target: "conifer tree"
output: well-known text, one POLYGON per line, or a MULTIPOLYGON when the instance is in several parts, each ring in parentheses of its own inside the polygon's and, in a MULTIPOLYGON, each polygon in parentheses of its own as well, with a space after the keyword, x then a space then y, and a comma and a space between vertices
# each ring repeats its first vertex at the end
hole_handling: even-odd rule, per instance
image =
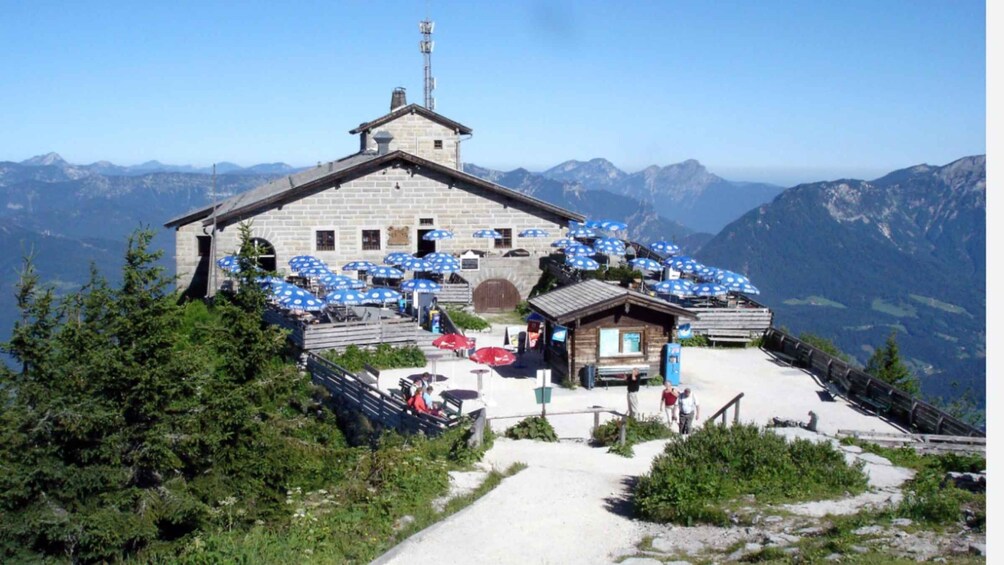
POLYGON ((895 337, 895 331, 892 331, 887 338, 885 346, 877 347, 867 364, 865 370, 871 375, 900 389, 912 395, 919 394, 919 383, 902 361, 900 357, 898 346, 895 337))

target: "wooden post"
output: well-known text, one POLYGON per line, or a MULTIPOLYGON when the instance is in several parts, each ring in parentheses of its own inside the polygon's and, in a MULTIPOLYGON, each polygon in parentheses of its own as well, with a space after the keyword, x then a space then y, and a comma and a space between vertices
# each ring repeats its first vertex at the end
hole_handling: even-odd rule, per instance
POLYGON ((600 413, 597 411, 598 412, 594 412, 594 421, 593 432, 595 432, 598 428, 600 424, 600 413))
POLYGON ((619 436, 618 440, 620 445, 623 446, 626 444, 626 436, 627 420, 627 416, 623 416, 620 422, 619 431, 619 436))
POLYGON ((740 398, 736 400, 733 424, 735 425, 739 423, 741 398, 740 398))

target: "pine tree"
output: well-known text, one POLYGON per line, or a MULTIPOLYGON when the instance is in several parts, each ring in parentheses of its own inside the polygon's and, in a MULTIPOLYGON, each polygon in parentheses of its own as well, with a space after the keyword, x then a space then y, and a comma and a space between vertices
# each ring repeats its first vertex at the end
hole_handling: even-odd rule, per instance
POLYGON ((919 393, 919 383, 902 361, 900 356, 894 330, 887 338, 885 346, 877 347, 866 366, 866 371, 873 376, 898 388, 914 396, 919 393))

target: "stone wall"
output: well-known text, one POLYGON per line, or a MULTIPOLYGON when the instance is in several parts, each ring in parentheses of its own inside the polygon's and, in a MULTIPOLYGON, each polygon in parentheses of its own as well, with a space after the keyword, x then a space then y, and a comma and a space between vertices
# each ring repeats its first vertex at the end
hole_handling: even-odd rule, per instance
POLYGON ((458 156, 459 134, 455 131, 418 114, 406 114, 398 118, 380 126, 371 131, 361 133, 361 147, 365 150, 376 150, 377 146, 373 138, 376 133, 382 131, 389 132, 394 138, 389 145, 389 151, 400 150, 454 169, 458 169, 459 155, 458 156), (437 140, 442 142, 440 148, 434 147, 437 140))
MULTIPOLYGON (((385 169, 328 187, 250 218, 253 236, 264 239, 274 246, 279 270, 288 272, 288 260, 295 255, 312 255, 324 260, 334 271, 352 260, 367 260, 380 264, 384 256, 393 251, 417 252, 419 219, 430 218, 433 224, 420 227, 452 230, 456 238, 436 242, 436 250, 458 254, 468 249, 485 250, 491 248, 491 255, 484 259, 480 272, 466 271, 460 273, 474 284, 488 278, 505 278, 512 281, 524 297, 539 277, 538 258, 551 251, 550 242, 557 237, 564 218, 499 194, 429 171, 414 172, 405 166, 390 165, 385 169), (500 256, 506 249, 494 250, 494 241, 474 238, 473 231, 488 228, 511 228, 513 235, 512 248, 529 250, 531 257, 505 258, 500 256), (317 230, 335 231, 335 251, 321 251, 315 246, 317 230), (361 250, 363 229, 380 230, 380 250, 361 250), (552 238, 519 238, 518 232, 528 228, 541 228, 551 232, 552 238), (398 241, 388 236, 391 227, 398 234, 398 241)), ((196 236, 203 233, 201 221, 180 227, 176 233, 176 260, 179 288, 188 288, 199 263, 196 236)), ((216 257, 237 251, 239 236, 237 223, 219 226, 216 257)), ((225 281, 225 275, 218 271, 218 278, 225 281)))

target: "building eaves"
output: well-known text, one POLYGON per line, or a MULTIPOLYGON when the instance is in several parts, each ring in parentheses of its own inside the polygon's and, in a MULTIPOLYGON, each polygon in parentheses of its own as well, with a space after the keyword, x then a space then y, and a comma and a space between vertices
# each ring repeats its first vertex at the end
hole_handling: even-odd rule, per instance
POLYGON ((367 131, 385 124, 407 114, 417 113, 430 120, 456 131, 460 134, 470 134, 474 131, 470 128, 416 104, 410 104, 400 108, 372 121, 362 124, 348 133, 355 135, 367 131))
POLYGON ((563 324, 626 303, 635 304, 676 316, 680 319, 696 319, 695 315, 683 308, 645 294, 597 280, 590 280, 563 287, 542 295, 529 299, 529 306, 557 323, 563 324))

